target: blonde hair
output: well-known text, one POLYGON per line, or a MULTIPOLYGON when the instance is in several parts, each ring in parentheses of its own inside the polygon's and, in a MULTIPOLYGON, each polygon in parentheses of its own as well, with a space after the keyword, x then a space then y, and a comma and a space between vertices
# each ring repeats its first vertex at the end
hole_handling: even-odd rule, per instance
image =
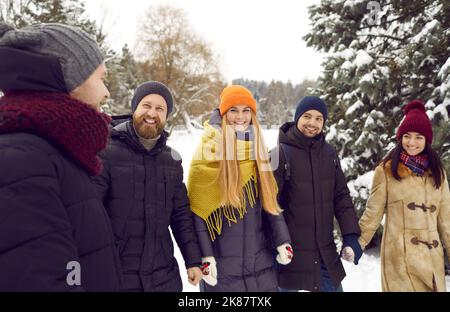
MULTIPOLYGON (((240 208, 242 206, 244 193, 241 184, 241 176, 239 168, 239 161, 237 155, 237 141, 235 131, 229 126, 225 116, 223 116, 222 123, 222 158, 219 162, 219 172, 216 180, 220 185, 222 197, 221 202, 226 205, 240 208), (228 150, 232 150, 234 155, 227 155, 228 150)), ((268 213, 274 215, 279 215, 282 211, 277 202, 277 185, 271 169, 261 170, 264 168, 270 168, 270 164, 267 149, 262 134, 261 128, 252 110, 252 124, 254 131, 255 142, 254 147, 254 151, 257 168, 258 191, 261 197, 263 209, 268 213)))

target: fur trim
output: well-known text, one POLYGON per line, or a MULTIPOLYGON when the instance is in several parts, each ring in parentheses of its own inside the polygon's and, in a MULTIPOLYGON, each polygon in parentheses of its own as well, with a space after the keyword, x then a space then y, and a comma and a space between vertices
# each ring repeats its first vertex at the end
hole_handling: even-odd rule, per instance
MULTIPOLYGON (((406 166, 400 161, 399 162, 397 170, 400 177, 401 179, 406 178, 414 175, 413 171, 406 166)), ((390 159, 385 165, 384 167, 385 173, 391 177, 393 177, 392 171, 391 168, 392 162, 390 159)), ((428 168, 425 173, 425 175, 431 175, 431 172, 428 168)))

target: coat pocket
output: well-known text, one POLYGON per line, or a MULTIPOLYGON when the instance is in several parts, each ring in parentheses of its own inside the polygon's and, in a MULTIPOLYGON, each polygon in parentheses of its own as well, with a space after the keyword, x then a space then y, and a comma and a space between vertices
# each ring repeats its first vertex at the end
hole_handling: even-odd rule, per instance
POLYGON ((433 262, 431 256, 440 245, 439 241, 431 239, 428 239, 428 231, 413 230, 415 231, 405 230, 404 238, 405 240, 405 259, 407 271, 413 284, 415 289, 423 289, 418 285, 414 285, 418 281, 427 285, 431 289, 433 289, 433 262))

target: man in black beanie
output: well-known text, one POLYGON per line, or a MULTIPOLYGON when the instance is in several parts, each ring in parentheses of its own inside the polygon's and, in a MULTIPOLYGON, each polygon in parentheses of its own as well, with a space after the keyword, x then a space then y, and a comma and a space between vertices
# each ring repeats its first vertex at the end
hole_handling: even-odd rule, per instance
POLYGON ((271 153, 271 158, 278 157, 278 167, 274 169, 274 174, 278 184, 279 191, 278 196, 280 204, 284 210, 284 216, 289 229, 294 249, 298 256, 294 257, 291 263, 280 268, 280 277, 279 284, 281 291, 296 291, 300 290, 334 292, 342 291, 341 282, 346 275, 335 244, 333 234, 335 217, 338 222, 344 239, 342 257, 357 264, 362 254, 362 250, 357 241, 360 231, 356 214, 335 149, 325 141, 323 130, 324 124, 328 116, 327 107, 322 99, 312 96, 307 96, 299 102, 296 109, 294 122, 289 122, 280 127, 279 144, 271 153))
POLYGON ((109 117, 99 112, 101 102, 110 96, 103 82, 106 69, 99 47, 94 39, 79 28, 61 24, 40 24, 17 29, 0 21, 0 89, 3 94, 0 98, 0 291, 117 291, 121 289, 121 271, 110 221, 100 200, 96 199, 95 187, 89 176, 99 174, 103 165, 96 154, 107 146, 109 117))
POLYGON ((94 178, 99 194, 104 202, 111 220, 123 269, 124 291, 147 291, 178 292, 183 290, 178 265, 174 255, 172 239, 168 227, 170 227, 183 256, 190 284, 197 285, 201 278, 201 254, 193 224, 186 188, 183 182, 183 173, 180 157, 172 157, 178 153, 166 145, 168 134, 164 129, 166 120, 173 108, 173 98, 168 88, 162 83, 151 81, 142 84, 136 89, 131 102, 133 117, 115 126, 111 132, 111 139, 106 150, 101 155, 106 168, 99 177, 94 178))

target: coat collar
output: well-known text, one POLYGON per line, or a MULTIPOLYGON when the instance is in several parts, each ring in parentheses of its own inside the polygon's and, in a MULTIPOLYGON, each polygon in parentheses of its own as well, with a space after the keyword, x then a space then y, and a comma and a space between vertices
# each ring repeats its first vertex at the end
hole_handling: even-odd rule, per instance
POLYGON ((316 148, 323 145, 325 136, 322 132, 314 138, 309 138, 305 136, 299 131, 294 122, 288 122, 283 125, 280 129, 279 134, 279 143, 283 143, 291 145, 297 147, 301 149, 308 149, 312 147, 316 148))
MULTIPOLYGON (((406 166, 400 161, 399 162, 397 170, 400 177, 401 179, 406 178, 412 176, 416 176, 411 169, 410 169, 406 166)), ((387 161, 384 167, 385 168, 385 172, 390 176, 393 177, 392 170, 391 171, 392 164, 392 160, 388 160, 390 161, 387 161)), ((424 176, 430 176, 431 174, 430 170, 428 168, 424 176)))
POLYGON ((130 119, 117 125, 111 130, 111 138, 118 139, 124 142, 134 150, 137 152, 145 154, 149 153, 150 154, 158 153, 166 147, 167 137, 168 139, 168 133, 165 131, 163 131, 155 146, 151 151, 147 151, 140 141, 138 136, 136 133, 132 124, 132 119, 130 119))

